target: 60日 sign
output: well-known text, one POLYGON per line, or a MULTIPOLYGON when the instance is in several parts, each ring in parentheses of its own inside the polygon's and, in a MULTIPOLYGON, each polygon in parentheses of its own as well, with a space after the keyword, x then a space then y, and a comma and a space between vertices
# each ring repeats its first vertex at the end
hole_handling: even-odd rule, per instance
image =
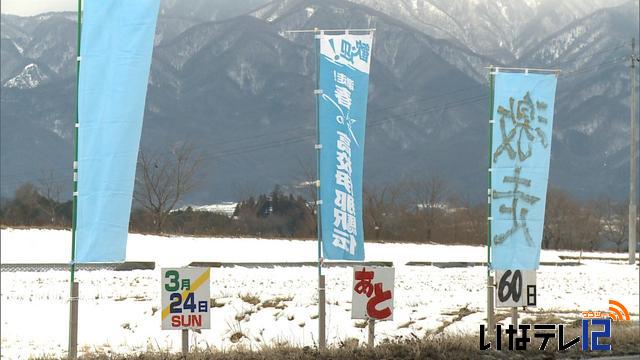
POLYGON ((162 330, 197 329, 210 329, 210 313, 209 309, 210 289, 210 268, 164 268, 161 270, 162 276, 162 315, 162 330))

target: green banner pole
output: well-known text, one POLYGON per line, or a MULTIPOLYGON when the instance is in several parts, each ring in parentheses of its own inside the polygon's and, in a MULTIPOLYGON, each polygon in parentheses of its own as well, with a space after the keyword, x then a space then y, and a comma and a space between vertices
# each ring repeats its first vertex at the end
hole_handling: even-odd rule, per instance
POLYGON ((491 227, 492 223, 491 212, 492 184, 492 158, 493 138, 492 140, 494 120, 493 118, 494 108, 494 68, 492 65, 489 69, 489 80, 490 84, 489 105, 489 131, 488 162, 487 181, 488 185, 487 198, 487 272, 490 273, 491 255, 491 227))
POLYGON ((316 56, 316 64, 315 85, 316 89, 314 89, 316 110, 316 142, 315 146, 316 152, 316 167, 317 171, 316 188, 316 209, 317 231, 318 276, 319 334, 318 346, 321 351, 325 350, 326 346, 325 319, 325 278, 322 272, 322 229, 321 214, 322 202, 320 198, 321 194, 320 171, 320 163, 322 146, 320 142, 320 97, 322 93, 319 82, 320 76, 319 72, 320 70, 321 52, 320 47, 320 39, 323 33, 316 28, 314 31, 314 44, 316 56))
POLYGON ((492 188, 492 155, 493 141, 492 137, 494 121, 493 117, 494 109, 494 66, 489 66, 489 83, 490 87, 489 102, 489 134, 487 182, 488 183, 487 198, 487 325, 489 334, 493 334, 495 326, 494 315, 494 280, 491 274, 491 227, 492 223, 491 210, 492 188))
POLYGON ((69 325, 69 336, 68 359, 77 359, 77 341, 78 287, 75 281, 75 259, 76 237, 77 209, 77 204, 78 188, 77 184, 78 176, 78 141, 79 119, 78 111, 79 85, 79 73, 81 57, 80 58, 81 35, 82 7, 82 0, 78 0, 77 7, 77 47, 76 70, 76 101, 74 131, 74 152, 73 173, 72 214, 72 231, 71 252, 70 275, 70 302, 69 325))

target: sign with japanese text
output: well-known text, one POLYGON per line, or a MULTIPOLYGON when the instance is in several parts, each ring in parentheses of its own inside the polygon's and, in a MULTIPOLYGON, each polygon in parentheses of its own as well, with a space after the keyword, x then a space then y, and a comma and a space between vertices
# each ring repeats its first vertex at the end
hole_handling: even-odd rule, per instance
POLYGON ((393 320, 394 269, 389 267, 354 267, 354 276, 352 292, 352 319, 393 320))
POLYGON ((167 330, 190 329, 210 329, 210 311, 209 307, 210 291, 210 268, 164 268, 161 270, 162 276, 162 289, 161 293, 162 305, 162 329, 167 330))
POLYGON ((522 306, 533 307, 537 306, 537 295, 536 274, 536 270, 496 270, 496 277, 497 284, 496 289, 496 307, 520 307, 522 306))
POLYGON ((334 35, 320 34, 319 86, 322 93, 319 99, 319 135, 321 144, 319 174, 321 187, 320 191, 323 253, 326 259, 341 260, 364 260, 364 243, 362 213, 362 182, 369 69, 371 58, 372 34, 356 35, 350 34, 334 35))
POLYGON ((494 108, 493 113, 491 162, 491 187, 490 191, 491 213, 491 268, 505 270, 511 269, 532 270, 538 269, 544 220, 551 148, 555 96, 557 80, 556 74, 511 73, 497 72, 495 76, 494 108))

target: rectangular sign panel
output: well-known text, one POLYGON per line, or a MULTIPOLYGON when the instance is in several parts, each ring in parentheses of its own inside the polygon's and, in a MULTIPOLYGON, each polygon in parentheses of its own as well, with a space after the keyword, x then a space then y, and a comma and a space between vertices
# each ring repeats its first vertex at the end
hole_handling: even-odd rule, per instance
POLYGON ((210 296, 210 268, 161 268, 162 280, 162 288, 161 292, 162 310, 161 317, 163 330, 196 329, 210 329, 210 308, 209 304, 210 296))
POLYGON ((75 261, 79 263, 110 262, 124 262, 136 166, 155 31, 159 0, 115 0, 111 1, 85 0, 82 14, 81 53, 78 92, 78 182, 75 261))
POLYGON ((364 242, 362 216, 362 184, 369 69, 371 58, 372 35, 354 35, 350 34, 334 35, 322 34, 320 38, 319 86, 322 93, 319 99, 319 132, 321 148, 319 172, 320 184, 323 253, 325 259, 342 260, 364 260, 364 242))
POLYGON ((495 87, 493 103, 492 147, 491 152, 491 269, 538 269, 544 219, 550 158, 556 85, 557 81, 557 74, 507 73, 497 72, 495 76, 495 87))
POLYGON ((393 315, 394 277, 395 272, 394 268, 386 267, 354 267, 354 274, 352 292, 352 319, 393 320, 393 315))
POLYGON ((497 282, 496 291, 496 307, 519 307, 523 306, 532 307, 537 307, 537 295, 536 274, 536 270, 496 270, 496 277, 497 282))

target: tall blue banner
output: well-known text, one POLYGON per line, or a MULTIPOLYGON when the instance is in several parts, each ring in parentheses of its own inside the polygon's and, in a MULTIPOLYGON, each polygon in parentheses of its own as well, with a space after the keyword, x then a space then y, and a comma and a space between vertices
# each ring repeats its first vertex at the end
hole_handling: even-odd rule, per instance
POLYGON ((495 76, 494 88, 491 161, 491 268, 502 270, 512 269, 531 270, 538 269, 544 220, 551 148, 555 94, 557 81, 557 74, 509 73, 497 72, 495 76))
POLYGON ((157 17, 160 0, 84 0, 78 92, 78 115, 79 119, 78 148, 78 185, 76 239, 76 262, 81 263, 124 261, 137 158, 157 17))
POLYGON ((334 35, 320 35, 319 86, 322 93, 319 103, 319 132, 321 148, 319 169, 321 206, 323 258, 335 260, 364 260, 364 241, 362 211, 362 185, 368 82, 372 44, 372 35, 354 35, 350 34, 334 35))

